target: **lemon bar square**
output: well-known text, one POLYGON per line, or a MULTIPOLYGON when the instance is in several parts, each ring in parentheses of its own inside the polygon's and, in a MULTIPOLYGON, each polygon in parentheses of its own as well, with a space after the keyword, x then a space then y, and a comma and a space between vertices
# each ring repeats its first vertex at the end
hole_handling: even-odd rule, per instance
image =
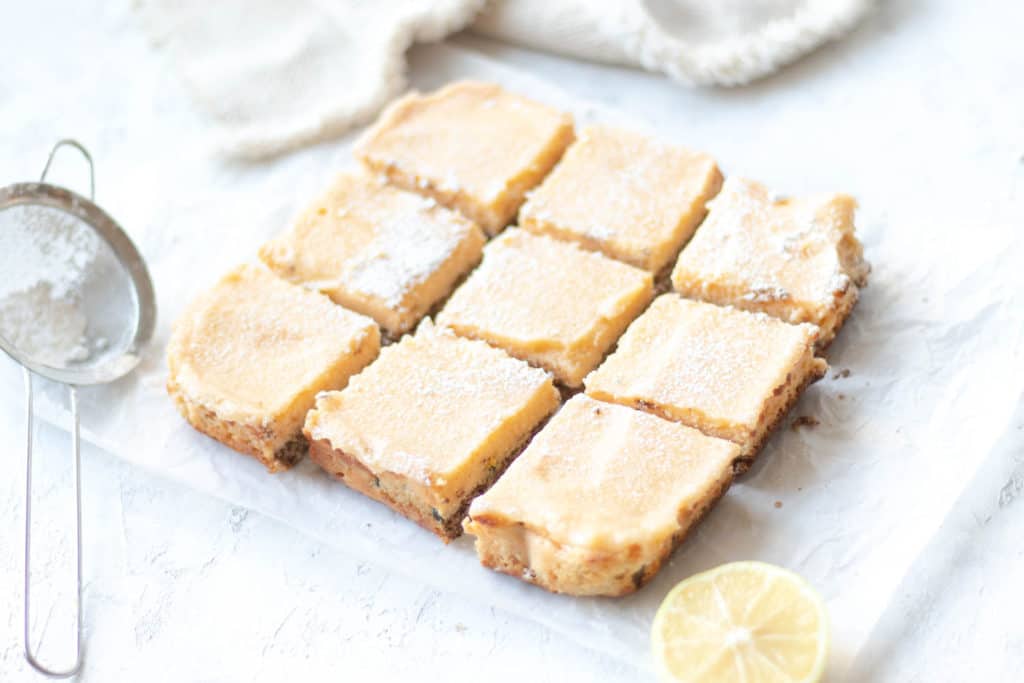
POLYGON ((515 356, 550 371, 568 387, 578 387, 587 373, 598 365, 609 348, 653 297, 652 275, 647 272, 568 243, 511 228, 487 245, 482 263, 454 293, 438 316, 438 323, 449 327, 460 335, 485 340, 515 356))
POLYGON ((370 174, 341 173, 329 190, 299 217, 289 232, 265 244, 258 252, 262 261, 282 278, 323 292, 338 304, 373 318, 389 335, 396 337, 413 328, 430 309, 450 293, 458 279, 479 261, 485 241, 482 231, 470 220, 439 205, 436 201, 389 186, 370 174))
POLYGON ((470 500, 493 482, 539 425, 561 402, 550 375, 481 342, 457 337, 449 331, 434 327, 428 319, 412 334, 383 349, 378 360, 351 381, 343 391, 322 394, 307 418, 304 430, 311 444, 310 459, 348 486, 384 504, 447 541, 461 534, 461 522, 470 500))
POLYGON ((820 327, 819 347, 827 347, 853 308, 870 270, 854 230, 855 199, 843 194, 818 195, 801 199, 775 199, 764 185, 748 180, 730 177, 717 197, 710 204, 709 215, 680 256, 672 274, 673 287, 684 296, 765 313, 793 323, 810 322, 820 327))
POLYGON ((622 595, 634 591, 656 574, 663 562, 699 519, 727 489, 732 479, 731 465, 739 450, 735 444, 624 406, 599 402, 580 393, 568 401, 492 488, 472 502, 464 529, 476 537, 475 547, 482 564, 553 591, 575 595, 622 595))
POLYGON ((577 242, 585 247, 656 273, 670 264, 706 214, 706 204, 722 186, 722 175, 713 159, 705 154, 662 143, 631 131, 599 125, 584 128, 559 163, 538 188, 531 191, 519 214, 519 225, 527 230, 577 242))
POLYGON ((260 266, 244 264, 223 277, 214 287, 199 297, 175 323, 167 352, 169 374, 166 387, 180 413, 196 429, 242 453, 257 457, 272 473, 290 467, 306 453, 307 443, 302 434, 303 422, 319 391, 341 388, 378 355, 380 340, 379 328, 371 319, 332 304, 325 296, 282 281, 260 266))
POLYGON ((357 144, 356 156, 374 171, 385 174, 391 182, 403 188, 430 196, 446 206, 457 209, 475 221, 490 235, 494 235, 509 223, 522 203, 526 191, 535 186, 556 163, 574 136, 572 117, 568 114, 506 91, 496 84, 466 81, 451 84, 431 94, 412 93, 391 104, 357 144))
POLYGON ((805 386, 824 375, 828 364, 813 353, 818 330, 811 324, 789 324, 765 315, 688 300, 671 293, 660 296, 626 331, 615 350, 599 368, 586 378, 586 393, 597 399, 637 407, 740 445, 738 470, 748 465, 771 430, 799 396, 805 386))

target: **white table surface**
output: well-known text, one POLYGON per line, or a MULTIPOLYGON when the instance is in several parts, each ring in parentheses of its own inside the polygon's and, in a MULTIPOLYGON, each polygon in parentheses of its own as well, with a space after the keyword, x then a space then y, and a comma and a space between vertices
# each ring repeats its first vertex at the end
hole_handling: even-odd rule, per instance
MULTIPOLYGON (((134 468, 92 447, 84 451, 86 545, 85 580, 87 659, 82 681, 408 680, 414 676, 427 680, 637 680, 638 673, 524 620, 390 574, 300 535, 283 525, 134 468)), ((750 129, 760 132, 781 92, 801 91, 805 116, 827 116, 830 107, 845 106, 843 92, 878 98, 863 131, 835 131, 838 140, 885 140, 876 170, 900 184, 920 161, 936 178, 936 201, 946 200, 958 177, 1003 178, 979 203, 1019 217, 1024 199, 1024 12, 1016 2, 888 2, 853 36, 758 84, 730 91, 681 89, 656 76, 555 58, 460 36, 455 42, 552 80, 569 91, 622 109, 685 138, 686 119, 727 103, 749 110, 750 129), (921 150, 949 148, 948 168, 938 168, 921 150), (909 121, 903 106, 930 102, 909 121)), ((907 578, 857 663, 854 680, 1013 680, 1024 665, 1024 629, 1019 624, 1024 588, 1019 580, 1024 529, 1024 410, 1017 411, 1018 434, 984 465, 907 578)), ((67 134, 81 137, 100 154, 100 188, 103 181, 102 152, 148 116, 158 119, 185 97, 163 58, 144 41, 128 1, 67 3, 49 0, 5 6, 0 33, 0 184, 35 176, 51 141, 67 134), (151 92, 151 111, 115 112, 130 90, 151 92)), ((21 656, 22 436, 19 386, 0 386, 0 440, 11 465, 0 481, 0 681, 37 680, 21 656)), ((44 521, 37 561, 51 576, 37 584, 46 618, 46 642, 60 643, 68 631, 61 559, 67 559, 66 537, 44 521)), ((61 451, 65 436, 43 427, 39 433, 38 514, 54 520, 69 480, 61 451)), ((174 168, 173 143, 155 142, 153 164, 174 168)), ((840 166, 844 162, 822 147, 825 160, 840 166)), ((749 174, 770 177, 770 169, 751 168, 749 174)))

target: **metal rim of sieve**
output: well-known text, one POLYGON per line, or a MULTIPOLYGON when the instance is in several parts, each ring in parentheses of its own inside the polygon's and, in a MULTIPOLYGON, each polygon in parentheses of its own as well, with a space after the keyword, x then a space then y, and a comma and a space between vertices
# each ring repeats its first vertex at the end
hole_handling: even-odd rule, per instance
POLYGON ((136 325, 130 340, 119 356, 103 364, 87 363, 65 367, 54 367, 35 360, 0 335, 0 348, 21 365, 41 376, 67 384, 79 386, 106 383, 122 377, 137 364, 142 347, 149 341, 154 331, 156 314, 155 294, 150 276, 139 251, 118 224, 93 201, 65 188, 43 182, 23 182, 0 188, 0 211, 19 206, 42 206, 61 211, 77 218, 104 240, 128 274, 135 289, 138 313, 136 325), (126 362, 120 359, 133 358, 126 362))

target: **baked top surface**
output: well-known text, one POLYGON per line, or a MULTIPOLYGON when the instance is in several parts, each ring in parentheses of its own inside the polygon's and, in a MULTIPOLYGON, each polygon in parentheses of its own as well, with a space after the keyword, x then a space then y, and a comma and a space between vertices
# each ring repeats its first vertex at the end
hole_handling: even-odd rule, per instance
POLYGON ((739 447, 727 441, 706 436, 698 431, 628 407, 600 402, 581 394, 569 399, 489 491, 473 501, 469 516, 486 518, 488 524, 520 524, 557 542, 594 550, 618 549, 627 544, 658 542, 678 530, 681 518, 712 496, 728 476, 739 447))
POLYGON ((658 267, 663 263, 649 263, 653 256, 660 260, 662 252, 675 252, 690 233, 679 226, 698 220, 705 210, 704 205, 718 178, 717 166, 711 156, 660 142, 631 131, 600 125, 584 127, 553 171, 530 195, 520 212, 520 225, 543 230, 547 226, 598 244, 605 251, 636 265, 658 267))
POLYGON ((761 303, 781 302, 806 312, 803 320, 817 322, 835 305, 837 294, 852 284, 862 284, 867 274, 860 243, 855 239, 853 220, 856 204, 854 198, 840 194, 819 195, 800 199, 775 199, 763 184, 731 176, 725 180, 722 190, 709 204, 709 214, 688 245, 683 249, 672 275, 672 281, 677 290, 696 296, 708 285, 716 287, 746 308, 761 303))
POLYGON ((444 269, 465 270, 479 255, 484 243, 483 234, 477 226, 459 214, 440 206, 433 200, 386 185, 373 175, 356 173, 340 174, 328 191, 302 213, 289 232, 263 246, 260 251, 261 259, 284 277, 328 292, 339 289, 354 295, 371 298, 396 311, 412 308, 425 283, 444 269))
POLYGON ((442 485, 490 454, 505 455, 517 446, 522 435, 516 433, 511 423, 528 413, 536 415, 536 423, 555 408, 560 400, 550 375, 481 342, 457 337, 452 332, 436 327, 428 320, 421 324, 415 335, 407 335, 394 345, 384 348, 376 361, 350 381, 344 390, 319 396, 316 407, 307 417, 306 432, 314 439, 323 439, 367 465, 372 470, 394 472, 430 485, 442 485))
POLYGON ((378 166, 397 167, 407 174, 421 178, 442 190, 467 193, 484 203, 496 202, 506 193, 508 184, 518 176, 531 170, 553 142, 572 126, 572 117, 568 114, 518 95, 512 94, 495 84, 461 81, 426 95, 414 93, 399 100, 388 109, 360 142, 356 154, 378 166))
POLYGON ((596 331, 623 317, 637 300, 649 296, 652 286, 651 274, 568 243, 516 229, 508 229, 485 248, 483 262, 453 295, 438 317, 438 323, 475 332, 499 344, 507 342, 524 351, 564 350, 568 354, 590 342, 596 331))
POLYGON ((753 427, 774 390, 785 382, 788 376, 810 353, 818 331, 810 324, 792 325, 767 316, 685 299, 671 293, 660 296, 630 327, 622 337, 615 352, 585 380, 586 390, 593 395, 607 394, 617 400, 640 399, 670 409, 694 410, 713 418, 749 428, 753 427))
POLYGON ((223 417, 261 415, 273 418, 290 409, 296 397, 316 384, 338 364, 366 344, 379 344, 379 334, 376 324, 368 318, 337 306, 324 296, 281 280, 259 265, 243 265, 231 271, 212 288, 198 298, 176 323, 168 350, 168 361, 172 377, 196 400, 223 413, 223 417))

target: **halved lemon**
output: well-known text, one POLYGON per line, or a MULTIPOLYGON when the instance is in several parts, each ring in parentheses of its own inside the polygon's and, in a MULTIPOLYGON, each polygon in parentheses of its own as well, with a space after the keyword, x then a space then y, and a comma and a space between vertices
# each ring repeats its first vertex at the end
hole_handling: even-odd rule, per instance
POLYGON ((828 646, 828 622, 823 600, 802 578, 787 570, 762 562, 736 562, 723 565, 684 580, 670 591, 659 608, 652 626, 653 653, 661 680, 679 683, 811 683, 821 680, 826 661, 828 646))

